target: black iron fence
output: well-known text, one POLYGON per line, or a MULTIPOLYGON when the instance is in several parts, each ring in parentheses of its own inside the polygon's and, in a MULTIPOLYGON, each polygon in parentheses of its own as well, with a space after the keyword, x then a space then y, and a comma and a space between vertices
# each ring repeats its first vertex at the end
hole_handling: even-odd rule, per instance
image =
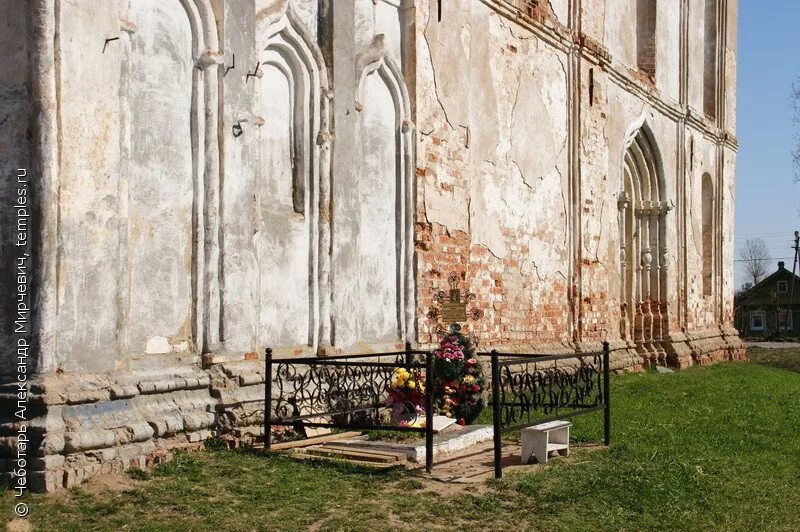
MULTIPOLYGON (((369 354, 297 358, 274 358, 272 349, 267 348, 265 357, 264 434, 265 449, 270 450, 273 426, 297 426, 360 430, 386 430, 425 433, 426 468, 429 473, 433 465, 433 427, 434 353, 414 350, 407 344, 404 351, 369 354), (420 378, 423 371, 425 375, 424 406, 426 426, 399 426, 389 414, 386 399, 396 368, 402 368, 420 378)), ((486 352, 477 355, 491 359, 491 382, 495 477, 502 477, 502 434, 558 419, 564 419, 600 410, 604 411, 604 444, 609 445, 611 437, 609 343, 604 342, 602 351, 559 355, 486 352)))
POLYGON ((491 358, 491 381, 494 440, 494 465, 496 478, 502 478, 502 454, 501 437, 504 432, 514 431, 550 421, 567 418, 600 410, 604 411, 604 444, 610 445, 610 382, 609 366, 610 352, 608 342, 604 342, 602 351, 587 353, 573 353, 561 355, 521 354, 507 354, 496 351, 478 354, 491 358))
MULTIPOLYGON (((412 350, 408 343, 404 351, 359 355, 351 355, 299 358, 274 358, 271 348, 266 350, 265 365, 265 393, 264 440, 266 449, 270 451, 273 426, 287 426, 322 427, 358 430, 386 430, 424 433, 426 444, 426 470, 431 472, 433 453, 433 355, 429 352, 412 350), (401 368, 420 377, 423 371, 425 376, 424 407, 426 422, 424 427, 400 426, 388 415, 387 391, 397 368, 401 368)), ((410 405, 409 411, 413 417, 414 405, 410 405)))

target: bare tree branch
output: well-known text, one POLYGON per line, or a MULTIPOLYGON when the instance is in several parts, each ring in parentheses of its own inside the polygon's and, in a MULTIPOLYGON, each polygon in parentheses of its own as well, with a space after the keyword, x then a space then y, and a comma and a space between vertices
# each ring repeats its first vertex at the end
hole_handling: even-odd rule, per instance
POLYGON ((768 270, 770 262, 768 249, 764 240, 760 238, 755 239, 747 239, 743 247, 739 252, 739 259, 743 262, 746 274, 751 281, 755 285, 764 278, 768 270))
MULTIPOLYGON (((791 103, 793 114, 793 120, 796 125, 800 125, 800 76, 792 83, 791 94, 791 103)), ((795 143, 792 154, 795 178, 795 183, 800 183, 800 134, 795 133, 794 137, 795 143)))

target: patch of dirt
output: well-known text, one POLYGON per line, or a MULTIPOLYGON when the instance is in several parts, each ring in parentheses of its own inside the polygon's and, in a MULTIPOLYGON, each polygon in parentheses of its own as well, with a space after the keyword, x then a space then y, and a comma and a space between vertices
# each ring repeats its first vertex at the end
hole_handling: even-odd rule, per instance
MULTIPOLYGON (((462 452, 435 459, 432 475, 423 474, 417 477, 423 485, 424 490, 445 496, 462 494, 466 491, 477 494, 489 493, 493 488, 486 482, 494 478, 494 463, 493 444, 489 442, 462 452)), ((504 442, 503 447, 503 477, 510 473, 529 473, 549 467, 543 464, 521 464, 521 449, 519 444, 504 442)), ((580 459, 587 453, 603 449, 604 445, 594 444, 572 445, 570 457, 554 457, 549 460, 570 463, 580 459)), ((424 466, 416 469, 424 471, 424 466)))
POLYGON ((146 481, 132 479, 127 473, 110 473, 93 477, 81 485, 81 490, 92 495, 99 495, 106 494, 110 492, 119 492, 131 490, 147 483, 146 481))
POLYGON ((5 532, 28 532, 33 529, 31 523, 26 519, 16 518, 11 520, 6 523, 4 528, 5 532))

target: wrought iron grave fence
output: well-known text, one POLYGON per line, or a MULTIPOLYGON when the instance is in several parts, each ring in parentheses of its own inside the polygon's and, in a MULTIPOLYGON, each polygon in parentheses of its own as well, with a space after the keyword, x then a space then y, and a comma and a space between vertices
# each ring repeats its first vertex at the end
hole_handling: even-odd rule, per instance
MULTIPOLYGON (((433 453, 433 356, 430 352, 414 350, 406 343, 406 350, 385 353, 298 358, 274 358, 271 348, 266 350, 265 363, 265 408, 264 425, 266 450, 270 450, 272 427, 301 424, 305 427, 322 427, 357 430, 386 430, 425 433, 426 469, 431 472, 433 453), (387 391, 397 368, 401 368, 420 377, 423 371, 425 376, 424 405, 426 420, 425 426, 398 426, 389 415, 386 401, 387 391)), ((409 413, 415 410, 412 404, 409 413)))
MULTIPOLYGON (((360 430, 385 430, 415 432, 425 435, 426 469, 429 473, 433 466, 433 426, 434 354, 427 351, 412 350, 409 343, 405 350, 384 353, 297 358, 274 358, 272 349, 268 348, 265 355, 264 434, 265 449, 270 451, 273 426, 297 426, 360 430), (400 426, 388 415, 387 392, 396 368, 403 368, 420 378, 425 371, 424 409, 426 420, 425 426, 400 426)), ((604 414, 604 443, 609 446, 611 434, 609 344, 604 342, 602 351, 559 355, 483 352, 477 355, 491 359, 491 378, 490 382, 493 432, 495 478, 502 477, 502 434, 550 421, 602 410, 604 414)))
POLYGON ((491 381, 494 442, 494 466, 496 478, 502 478, 502 433, 521 429, 550 421, 568 418, 600 410, 604 412, 604 444, 609 445, 611 432, 609 371, 610 351, 608 342, 604 342, 602 351, 559 355, 500 353, 496 350, 478 354, 491 359, 491 381))

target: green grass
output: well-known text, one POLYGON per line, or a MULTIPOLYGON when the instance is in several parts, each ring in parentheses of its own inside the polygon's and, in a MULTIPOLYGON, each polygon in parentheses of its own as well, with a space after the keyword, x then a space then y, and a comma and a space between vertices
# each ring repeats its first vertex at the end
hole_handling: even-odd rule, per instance
MULTIPOLYGON (((122 490, 102 491, 77 488, 65 494, 28 496, 31 519, 39 530, 305 530, 310 526, 324 530, 568 529, 573 530, 620 529, 800 529, 800 373, 786 369, 800 370, 800 350, 753 350, 753 362, 724 364, 669 374, 622 375, 612 379, 613 444, 608 450, 577 449, 570 461, 552 460, 547 468, 534 472, 507 475, 503 481, 457 489, 398 471, 379 473, 350 466, 293 461, 285 457, 219 450, 184 454, 122 490)), ((598 413, 575 418, 575 441, 602 441, 602 417, 598 413)), ((6 520, 14 497, 5 493, 6 520)))

